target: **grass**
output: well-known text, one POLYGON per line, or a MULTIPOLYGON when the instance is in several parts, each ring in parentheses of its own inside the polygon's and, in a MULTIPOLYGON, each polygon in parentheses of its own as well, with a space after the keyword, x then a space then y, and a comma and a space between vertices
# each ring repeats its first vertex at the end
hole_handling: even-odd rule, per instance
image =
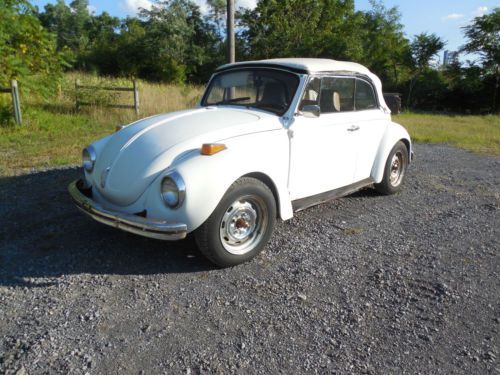
POLYGON ((414 142, 427 143, 445 143, 474 152, 496 155, 500 155, 500 115, 474 116, 439 115, 429 114, 404 113, 393 118, 394 121, 399 123, 407 129, 411 136, 414 142))
MULTIPOLYGON (((81 148, 97 139, 113 132, 116 125, 129 123, 137 119, 159 113, 193 107, 201 96, 203 88, 199 86, 180 86, 157 84, 139 81, 140 115, 136 116, 132 109, 112 109, 98 106, 84 107, 78 112, 75 108, 75 80, 79 79, 85 85, 122 86, 131 87, 131 81, 124 79, 113 79, 73 73, 66 75, 59 91, 49 103, 34 95, 25 95, 21 98, 24 122, 21 126, 7 125, 0 125, 0 175, 12 175, 28 172, 35 169, 74 164, 80 164, 81 148)), ((445 143, 476 152, 500 155, 500 116, 452 116, 406 113, 394 117, 395 121, 400 123, 408 129, 415 142, 445 143)), ((123 93, 99 92, 80 93, 84 96, 83 100, 104 103, 132 104, 132 93, 128 92, 123 93)), ((9 99, 8 95, 0 95, 0 107, 7 104, 9 99)))
MULTIPOLYGON (((75 110, 75 80, 80 79, 82 85, 122 86, 131 87, 131 80, 119 79, 101 78, 83 74, 67 74, 55 99, 48 103, 35 95, 27 95, 21 98, 23 114, 23 122, 22 126, 8 125, 0 125, 0 175, 11 175, 28 172, 34 169, 75 164, 79 164, 83 147, 95 140, 113 132, 116 125, 129 123, 137 119, 164 112, 170 112, 195 106, 201 96, 203 88, 199 86, 179 86, 155 84, 139 81, 139 92, 140 114, 136 115, 133 109, 116 109, 96 106, 82 107, 80 111, 75 110)), ((101 103, 133 104, 132 92, 115 93, 107 91, 81 92, 84 101, 97 101, 101 103)), ((0 106, 8 102, 8 95, 1 95, 0 106)))

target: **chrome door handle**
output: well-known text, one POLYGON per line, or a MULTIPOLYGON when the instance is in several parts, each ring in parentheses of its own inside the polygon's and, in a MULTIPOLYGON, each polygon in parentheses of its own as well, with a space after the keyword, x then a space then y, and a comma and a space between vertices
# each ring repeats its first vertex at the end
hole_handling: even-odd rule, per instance
POLYGON ((353 125, 347 129, 349 132, 353 132, 359 130, 360 128, 359 126, 353 125))

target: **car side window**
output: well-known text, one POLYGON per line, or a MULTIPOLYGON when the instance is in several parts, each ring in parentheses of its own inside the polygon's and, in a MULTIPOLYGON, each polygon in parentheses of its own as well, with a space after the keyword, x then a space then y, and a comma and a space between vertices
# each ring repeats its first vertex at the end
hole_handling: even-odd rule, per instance
POLYGON ((367 82, 363 80, 357 79, 356 84, 355 107, 357 111, 362 110, 377 109, 377 103, 373 89, 373 87, 367 82))
POLYGON ((346 112, 354 110, 354 104, 355 82, 354 78, 345 77, 323 77, 321 82, 320 99, 320 103, 321 113, 325 113, 346 112))
POLYGON ((304 106, 311 105, 319 105, 319 99, 321 80, 319 77, 312 77, 308 83, 304 92, 299 106, 299 110, 303 110, 304 106))

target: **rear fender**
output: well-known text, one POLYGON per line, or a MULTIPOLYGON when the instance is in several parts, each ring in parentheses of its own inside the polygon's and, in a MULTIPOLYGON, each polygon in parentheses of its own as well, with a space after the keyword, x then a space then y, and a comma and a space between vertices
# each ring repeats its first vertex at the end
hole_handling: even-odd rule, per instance
POLYGON ((386 162, 390 152, 394 146, 398 141, 402 140, 409 146, 408 151, 408 160, 411 161, 412 149, 412 145, 410 137, 405 128, 397 123, 391 122, 388 127, 387 127, 377 152, 370 176, 376 184, 382 182, 386 162))

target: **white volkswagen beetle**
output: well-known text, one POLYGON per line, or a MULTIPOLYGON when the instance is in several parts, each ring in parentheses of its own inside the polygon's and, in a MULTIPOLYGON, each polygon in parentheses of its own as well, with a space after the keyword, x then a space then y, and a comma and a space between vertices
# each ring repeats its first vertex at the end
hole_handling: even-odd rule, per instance
POLYGON ((272 234, 276 218, 291 219, 294 212, 372 185, 383 194, 393 194, 401 189, 408 163, 412 158, 412 146, 409 135, 403 127, 391 121, 390 111, 383 98, 381 81, 365 67, 355 63, 321 59, 273 59, 220 66, 212 77, 198 107, 194 109, 153 116, 133 123, 85 148, 83 152, 84 179, 70 183, 69 191, 78 207, 97 221, 143 236, 166 240, 178 240, 193 232, 201 252, 219 266, 231 266, 249 260, 261 251, 272 234))

